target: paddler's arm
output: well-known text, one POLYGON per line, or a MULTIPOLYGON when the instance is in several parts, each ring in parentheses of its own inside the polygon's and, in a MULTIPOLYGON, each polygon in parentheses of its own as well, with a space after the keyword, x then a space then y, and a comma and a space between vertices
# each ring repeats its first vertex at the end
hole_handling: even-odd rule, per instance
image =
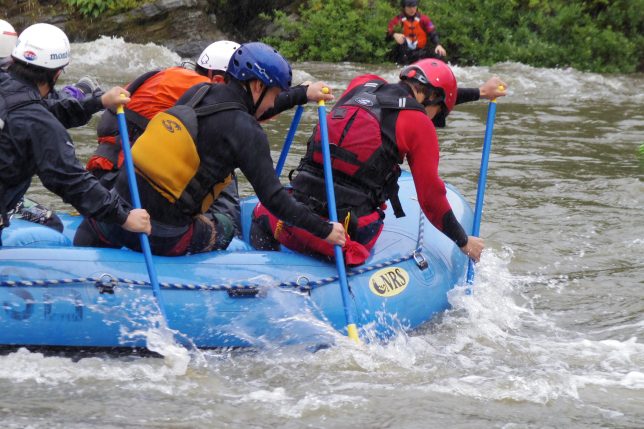
POLYGON ((485 99, 492 100, 498 97, 507 96, 507 84, 497 76, 491 78, 478 88, 458 88, 457 92, 456 105, 468 102, 476 101, 480 99, 485 99))
POLYGON ((302 84, 289 88, 289 90, 281 92, 276 98, 273 107, 269 109, 260 117, 259 121, 267 120, 276 115, 297 105, 303 105, 310 101, 315 102, 322 100, 327 101, 331 101, 335 98, 332 93, 325 93, 322 89, 329 86, 324 82, 320 81, 314 83, 307 81, 302 84))

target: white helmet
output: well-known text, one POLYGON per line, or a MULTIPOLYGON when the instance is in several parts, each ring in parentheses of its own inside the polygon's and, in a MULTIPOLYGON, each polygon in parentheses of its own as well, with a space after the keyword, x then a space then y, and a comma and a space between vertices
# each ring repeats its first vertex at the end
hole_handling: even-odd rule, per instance
POLYGON ((57 69, 66 66, 70 60, 70 46, 68 38, 62 30, 50 24, 43 23, 39 23, 30 26, 21 33, 12 54, 13 58, 22 62, 49 69, 57 69))
POLYGON ((240 44, 230 41, 218 41, 209 45, 201 54, 197 62, 197 65, 209 70, 223 71, 227 70, 230 59, 235 51, 239 48, 240 44))
POLYGON ((9 57, 16 45, 17 38, 17 34, 13 26, 8 22, 0 19, 0 59, 2 58, 9 57))

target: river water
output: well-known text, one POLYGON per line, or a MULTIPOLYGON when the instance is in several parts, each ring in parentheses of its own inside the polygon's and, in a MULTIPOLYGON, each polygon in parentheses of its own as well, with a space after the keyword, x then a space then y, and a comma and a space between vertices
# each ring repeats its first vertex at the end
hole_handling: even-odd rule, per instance
MULTIPOLYGON (((637 159, 637 149, 644 141, 644 75, 602 75, 569 70, 540 69, 513 63, 504 63, 489 67, 454 67, 460 86, 477 86, 494 73, 509 83, 510 95, 499 100, 481 231, 487 245, 471 296, 458 287, 450 296, 453 309, 414 335, 401 334, 389 344, 374 344, 358 347, 339 337, 338 346, 313 353, 297 349, 270 347, 252 352, 228 351, 185 352, 166 349, 166 358, 135 356, 45 355, 23 349, 0 356, 0 426, 4 428, 380 428, 643 428, 644 420, 644 162, 637 159)), ((73 45, 73 60, 64 76, 65 84, 90 74, 105 86, 121 84, 150 69, 178 64, 182 59, 160 46, 127 44, 118 38, 73 45)), ((487 108, 483 101, 460 106, 448 117, 448 127, 438 132, 441 144, 441 176, 474 201, 487 108)), ((353 76, 372 71, 394 82, 398 73, 396 67, 355 64, 295 63, 294 83, 309 79, 327 81, 339 94, 353 76)), ((288 112, 265 124, 276 161, 293 112, 288 112)), ((287 168, 295 167, 317 114, 313 104, 305 112, 287 168)), ((95 117, 88 126, 72 131, 79 157, 85 160, 94 148, 95 117)), ((58 209, 69 208, 35 182, 30 195, 58 209)), ((242 183, 242 192, 250 193, 249 185, 242 183)))

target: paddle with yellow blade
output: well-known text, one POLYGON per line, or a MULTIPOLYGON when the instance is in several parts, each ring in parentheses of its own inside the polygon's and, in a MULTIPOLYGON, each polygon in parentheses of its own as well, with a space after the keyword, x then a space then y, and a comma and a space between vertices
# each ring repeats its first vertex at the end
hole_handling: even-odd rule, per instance
MULTIPOLYGON (((142 208, 141 205, 135 173, 131 151, 130 142, 123 105, 119 105, 117 109, 117 114, 121 143, 128 180, 129 188, 133 206, 138 209, 142 208)), ((162 297, 155 267, 153 263, 151 250, 148 237, 145 233, 139 233, 141 248, 144 255, 147 269, 154 296, 156 300, 163 318, 163 323, 167 324, 167 320, 164 301, 162 297)), ((121 97, 126 97, 122 93, 121 97)))
MULTIPOLYGON (((472 236, 479 236, 483 205, 487 176, 488 165, 491 148, 493 131, 496 113, 497 104, 496 99, 489 101, 484 142, 481 161, 478 184, 472 232, 472 236)), ((467 273, 467 284, 470 285, 473 283, 475 273, 473 261, 470 258, 467 273)), ((499 89, 504 89, 500 85, 499 89)))
MULTIPOLYGON (((333 222, 338 222, 333 182, 327 122, 326 121, 326 110, 324 100, 318 101, 318 110, 319 122, 322 144, 322 149, 324 176, 329 215, 329 220, 333 222)), ((348 337, 358 343, 360 343, 358 332, 355 322, 346 272, 344 258, 341 246, 335 244, 334 251, 335 261, 339 279, 344 311, 347 324, 346 326, 348 337)), ((329 93, 328 88, 324 88, 322 92, 329 93)))

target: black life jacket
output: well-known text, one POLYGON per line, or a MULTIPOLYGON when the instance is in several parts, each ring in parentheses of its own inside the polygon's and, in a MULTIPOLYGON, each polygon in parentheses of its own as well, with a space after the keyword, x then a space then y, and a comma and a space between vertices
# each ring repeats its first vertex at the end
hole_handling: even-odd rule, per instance
POLYGON ((201 163, 196 144, 198 137, 198 118, 228 110, 247 110, 243 104, 235 102, 223 102, 196 107, 206 95, 213 85, 205 83, 201 85, 185 104, 179 104, 159 113, 152 118, 143 134, 138 138, 132 149, 132 155, 137 174, 141 176, 159 193, 171 203, 177 205, 183 213, 190 215, 207 210, 220 193, 232 181, 232 174, 212 185, 208 171, 201 163))
MULTIPOLYGON (((398 181, 401 171, 399 164, 403 161, 398 152, 395 135, 396 121, 400 110, 416 110, 424 112, 424 107, 410 96, 402 86, 389 84, 379 79, 370 81, 353 89, 339 100, 327 116, 328 131, 336 201, 339 219, 349 210, 358 216, 366 215, 382 205, 386 200, 390 200, 397 218, 405 215, 398 197, 398 181)), ((308 143, 307 152, 297 169, 299 174, 292 180, 295 197, 320 214, 326 214, 326 197, 323 171, 320 128, 318 124, 308 143)))

